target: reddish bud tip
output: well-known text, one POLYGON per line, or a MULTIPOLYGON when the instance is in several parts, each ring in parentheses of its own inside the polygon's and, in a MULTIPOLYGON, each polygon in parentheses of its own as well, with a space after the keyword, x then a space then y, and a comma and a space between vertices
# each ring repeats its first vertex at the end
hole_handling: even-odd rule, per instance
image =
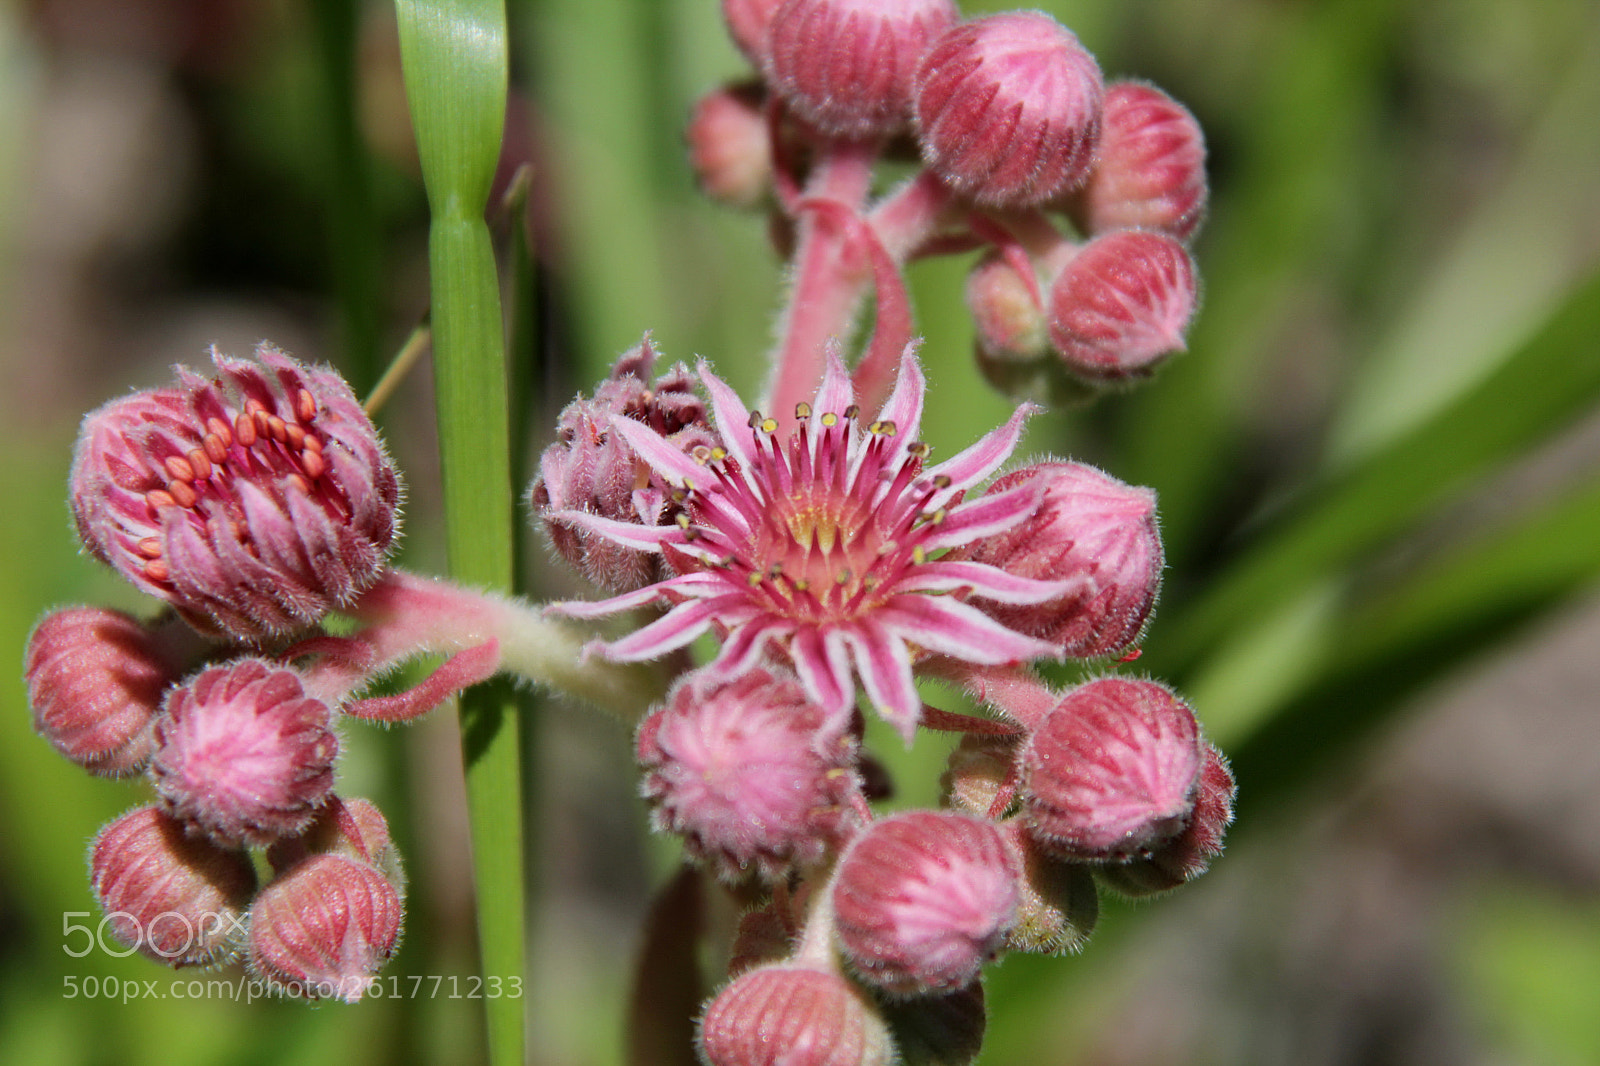
POLYGON ((1099 155, 1093 172, 1070 206, 1083 228, 1091 234, 1120 229, 1143 229, 1160 231, 1185 241, 1197 230, 1204 213, 1207 197, 1204 138, 1200 126, 1187 109, 1160 90, 1147 84, 1124 82, 1106 88, 1099 155))
POLYGON ((210 841, 186 835, 181 825, 152 806, 127 813, 102 828, 91 847, 91 886, 116 939, 167 966, 208 965, 227 959, 242 946, 245 910, 257 885, 251 858, 242 850, 220 848, 210 841))
POLYGON ((911 811, 880 820, 855 839, 841 860, 832 889, 838 937, 845 954, 863 978, 888 991, 906 996, 955 990, 970 984, 1000 948, 1017 915, 1019 871, 1014 854, 995 825, 987 820, 953 812, 911 811))
POLYGON ((1198 726, 1190 708, 1158 683, 1112 677, 1092 681, 1071 691, 1041 722, 1021 751, 1025 820, 1032 838, 1062 858, 1096 861, 1126 859, 1148 854, 1183 831, 1189 820, 1203 758, 1198 726))
POLYGON ((694 107, 686 131, 690 163, 702 191, 713 200, 742 210, 757 207, 768 197, 774 181, 769 126, 763 110, 762 88, 753 82, 725 86, 701 97, 694 107))
POLYGON ((370 979, 386 963, 397 947, 402 921, 403 903, 397 887, 375 867, 337 854, 321 854, 307 858, 273 880, 262 891, 251 908, 248 964, 252 972, 281 994, 304 999, 338 998, 353 1003, 363 997, 370 979))
POLYGON ((1099 134, 1103 84, 1098 64, 1069 30, 1040 12, 1012 12, 976 19, 950 27, 925 53, 916 76, 915 115, 924 157, 936 174, 960 192, 987 206, 1026 206, 1044 203, 1084 181, 1092 163, 1099 134))
POLYGON ((257 659, 245 659, 205 670, 189 683, 171 691, 155 728, 156 750, 149 769, 169 815, 224 844, 267 844, 305 830, 330 794, 339 742, 331 730, 332 710, 320 700, 305 694, 298 673, 257 659))
POLYGON ((1236 786, 1225 759, 1215 747, 1205 744, 1205 758, 1189 823, 1178 836, 1154 849, 1149 856, 1124 863, 1111 863, 1096 868, 1096 873, 1104 884, 1116 891, 1128 896, 1143 896, 1175 888, 1205 872, 1212 860, 1221 854, 1227 825, 1231 824, 1236 786))
POLYGON ((786 0, 773 15, 767 41, 767 71, 773 86, 798 116, 828 135, 858 139, 891 135, 906 127, 910 117, 913 81, 917 66, 930 42, 960 17, 952 0, 786 0))
POLYGON ((164 689, 177 680, 175 666, 161 650, 153 633, 137 620, 121 612, 91 607, 60 609, 45 617, 29 636, 24 666, 35 730, 68 759, 98 775, 118 776, 141 770, 154 750, 152 727, 164 689))
POLYGON ((764 69, 765 65, 767 31, 775 13, 783 0, 721 0, 721 9, 724 21, 735 44, 757 69, 764 69))
POLYGON ((705 404, 694 391, 688 371, 679 364, 652 384, 648 376, 658 355, 648 336, 620 357, 609 378, 599 386, 593 399, 576 398, 558 418, 557 439, 540 457, 540 477, 531 485, 530 500, 558 554, 596 584, 611 591, 629 591, 672 576, 659 555, 615 544, 566 522, 550 517, 553 512, 577 509, 615 520, 653 525, 672 522, 681 509, 672 499, 670 487, 635 455, 630 446, 611 428, 613 415, 641 421, 687 451, 695 445, 718 443, 707 421, 705 404))
POLYGON ((345 382, 331 369, 306 366, 263 344, 253 362, 212 354, 217 376, 206 378, 180 367, 178 386, 141 392, 107 404, 85 418, 76 448, 70 483, 72 512, 86 548, 144 591, 172 604, 197 627, 247 640, 304 630, 335 608, 348 604, 379 576, 398 532, 399 478, 371 422, 345 382))
POLYGON ((1008 491, 1032 483, 1041 487, 1040 503, 1030 517, 1010 529, 981 540, 965 551, 971 559, 993 565, 1019 576, 1052 581, 1074 580, 1080 587, 1058 599, 1037 605, 982 604, 986 611, 1009 628, 1053 642, 1068 656, 1082 658, 1109 656, 1124 651, 1139 638, 1157 599, 1163 567, 1163 550, 1157 525, 1155 494, 1149 489, 1131 486, 1088 465, 1069 461, 1047 461, 1008 474, 994 481, 989 493, 1008 491))
POLYGON ((843 974, 796 964, 774 964, 747 971, 727 986, 711 1001, 699 1027, 698 1041, 701 1054, 709 1066, 885 1066, 898 1060, 886 1024, 868 997, 843 974))
POLYGON ((688 675, 669 693, 666 704, 644 721, 638 740, 638 758, 645 771, 642 791, 652 806, 657 829, 683 835, 690 853, 709 863, 720 878, 734 881, 753 871, 767 881, 820 860, 837 839, 859 785, 853 766, 857 745, 840 722, 830 722, 820 707, 808 699, 798 682, 757 669, 726 682, 709 679, 703 672, 688 675))
POLYGON ((1197 304, 1197 284, 1192 260, 1178 240, 1161 233, 1120 229, 1094 238, 1067 264, 1052 286, 1048 299, 1051 339, 1069 371, 1091 381, 1112 383, 1149 375, 1164 357, 1183 349, 1187 329, 1197 304))

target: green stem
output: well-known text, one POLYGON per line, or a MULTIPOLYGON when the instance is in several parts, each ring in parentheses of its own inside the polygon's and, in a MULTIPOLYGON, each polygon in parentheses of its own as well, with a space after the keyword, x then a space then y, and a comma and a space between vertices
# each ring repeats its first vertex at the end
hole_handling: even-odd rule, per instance
MULTIPOLYGON (((505 13, 501 0, 397 0, 404 74, 432 216, 429 243, 435 381, 449 570, 458 582, 495 590, 510 590, 513 578, 513 520, 503 324, 495 262, 483 211, 499 151, 504 115, 507 69, 505 13)), ((460 715, 478 908, 480 950, 484 975, 504 979, 524 977, 524 891, 518 722, 511 683, 497 680, 471 689, 462 695, 460 715)), ((486 999, 489 1061, 497 1066, 518 1066, 525 1058, 521 999, 486 999)))

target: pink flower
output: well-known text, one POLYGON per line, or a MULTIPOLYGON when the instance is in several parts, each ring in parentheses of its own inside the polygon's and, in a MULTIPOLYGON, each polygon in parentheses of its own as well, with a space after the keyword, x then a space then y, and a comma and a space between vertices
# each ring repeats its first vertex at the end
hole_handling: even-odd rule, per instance
POLYGON ((217 375, 208 379, 180 366, 178 386, 140 392, 107 404, 84 418, 70 479, 73 513, 84 545, 143 591, 167 601, 198 627, 249 640, 306 629, 334 607, 347 605, 381 573, 398 530, 399 478, 373 426, 346 383, 332 370, 302 365, 264 344, 253 363, 212 353, 217 375))
POLYGON ((834 352, 814 402, 797 406, 797 429, 780 439, 777 420, 753 413, 702 363, 700 370, 724 446, 682 452, 652 430, 630 419, 613 417, 611 426, 667 483, 685 506, 675 526, 645 526, 572 510, 552 515, 621 545, 664 553, 680 575, 598 603, 563 603, 554 608, 572 617, 601 617, 653 602, 672 605, 664 616, 627 637, 592 648, 611 661, 649 660, 684 646, 714 627, 725 641, 710 669, 715 677, 750 671, 768 652, 792 664, 810 698, 834 716, 845 716, 855 703, 855 674, 879 711, 909 739, 922 712, 912 664, 927 653, 993 665, 1058 655, 1053 645, 1006 628, 964 600, 971 595, 1003 603, 1040 603, 1068 591, 1066 583, 1019 577, 987 564, 939 560, 938 553, 1010 527, 1030 515, 1039 500, 1032 486, 964 501, 966 491, 993 473, 1015 448, 1030 406, 1020 407, 1007 423, 943 464, 924 470, 927 445, 916 442, 925 388, 920 366, 908 348, 895 389, 876 421, 862 427, 846 370, 834 352))

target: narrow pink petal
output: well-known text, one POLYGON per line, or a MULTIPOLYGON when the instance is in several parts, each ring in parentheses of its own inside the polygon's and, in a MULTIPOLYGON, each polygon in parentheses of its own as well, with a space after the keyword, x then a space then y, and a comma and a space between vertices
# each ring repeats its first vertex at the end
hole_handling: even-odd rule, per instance
POLYGON ((668 594, 696 598, 706 598, 726 589, 726 581, 715 573, 690 573, 599 601, 559 601, 546 605, 545 610, 558 616, 587 619, 600 618, 672 597, 668 594))
POLYGON ((998 603, 1017 604, 1043 603, 1083 589, 1088 579, 1079 577, 1056 581, 1040 580, 1012 574, 993 565, 968 561, 949 561, 939 560, 913 567, 908 578, 897 584, 897 592, 928 592, 951 591, 964 588, 972 590, 973 594, 998 603))
POLYGON ((650 526, 613 519, 574 509, 565 509, 546 513, 545 517, 550 520, 563 522, 591 532, 613 543, 643 551, 658 552, 663 544, 682 539, 682 531, 675 526, 650 526))
POLYGON ((984 665, 998 665, 1041 658, 1060 658, 1059 650, 1047 642, 1022 635, 1004 627, 977 608, 948 596, 908 594, 892 597, 877 613, 877 619, 907 641, 934 652, 964 661, 984 665))
POLYGON ((698 375, 710 394, 715 423, 724 446, 743 470, 749 471, 752 465, 748 446, 752 431, 749 426, 750 413, 734 390, 712 372, 708 362, 703 359, 697 365, 698 375))
POLYGON ((883 717, 897 728, 909 746, 921 713, 922 702, 914 683, 911 666, 911 653, 904 640, 868 617, 846 634, 853 648, 856 668, 869 698, 883 717))
POLYGON ((900 366, 895 386, 878 417, 882 421, 893 422, 896 426, 898 435, 907 442, 914 440, 919 431, 926 385, 917 355, 918 342, 914 340, 905 347, 901 357, 900 366))
POLYGON ((758 663, 770 644, 781 642, 794 632, 794 625, 774 615, 769 614, 744 623, 735 628, 708 669, 718 676, 734 677, 749 671, 758 663))
POLYGON ((707 470, 693 458, 642 423, 622 415, 614 415, 611 419, 611 428, 621 435, 634 452, 671 484, 691 483, 702 487, 713 479, 707 470))
POLYGON ((951 483, 943 498, 969 487, 990 475, 1009 457, 1018 444, 1026 418, 1041 409, 1034 404, 1026 403, 1018 407, 1006 424, 993 430, 977 442, 949 460, 927 471, 928 476, 944 476, 949 478, 951 483))
POLYGON ((1033 513, 1041 499, 1043 486, 1035 480, 1016 488, 983 496, 962 504, 950 511, 938 525, 930 528, 921 542, 927 552, 960 545, 1007 530, 1033 513))
POLYGON ((719 615, 726 615, 740 597, 729 596, 705 600, 693 600, 680 604, 652 623, 615 641, 599 645, 596 650, 605 659, 617 662, 643 661, 656 658, 690 643, 708 630, 719 615))
POLYGON ((845 713, 854 704, 854 686, 850 673, 848 650, 841 639, 831 633, 826 639, 818 627, 798 627, 791 642, 790 649, 797 673, 808 695, 826 710, 835 713, 845 713))
POLYGON ((497 639, 492 639, 485 643, 459 652, 447 659, 419 685, 400 693, 356 700, 345 705, 342 712, 352 717, 375 721, 392 722, 410 721, 430 711, 458 692, 492 676, 498 668, 500 659, 497 639))
POLYGON ((812 431, 814 439, 821 426, 820 419, 824 413, 842 414, 853 402, 854 398, 849 376, 843 362, 838 341, 829 341, 826 350, 826 367, 823 379, 813 402, 812 415, 812 431))

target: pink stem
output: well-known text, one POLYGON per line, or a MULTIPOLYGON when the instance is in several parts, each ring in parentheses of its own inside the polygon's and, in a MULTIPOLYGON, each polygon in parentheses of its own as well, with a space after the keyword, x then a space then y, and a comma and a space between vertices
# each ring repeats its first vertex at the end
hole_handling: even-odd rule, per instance
MULTIPOLYGON (((781 423, 791 419, 796 405, 811 398, 822 376, 826 343, 847 333, 866 280, 855 246, 853 226, 839 224, 836 210, 809 210, 803 217, 788 303, 782 318, 768 409, 781 423)), ((871 165, 879 149, 876 143, 839 141, 830 144, 818 162, 806 189, 806 201, 829 201, 853 216, 859 214, 870 187, 871 165)))
POLYGON ((886 196, 871 212, 869 221, 878 239, 895 262, 903 263, 917 255, 923 246, 935 237, 939 229, 953 219, 952 208, 958 203, 955 195, 947 186, 930 172, 925 171, 886 196))
POLYGON ((851 378, 857 400, 865 411, 878 412, 886 400, 894 383, 902 354, 912 340, 912 320, 910 304, 900 265, 893 261, 869 224, 862 222, 858 224, 861 242, 867 250, 872 265, 876 300, 874 331, 869 345, 851 378))
POLYGON ((1023 732, 1016 725, 987 718, 944 711, 925 703, 922 709, 921 725, 932 730, 991 736, 1015 736, 1023 732))
POLYGON ((963 686, 974 699, 998 711, 1021 727, 1022 732, 1033 732, 1048 712, 1060 702, 1061 694, 1047 686, 1030 668, 1010 666, 977 666, 944 658, 926 659, 925 668, 928 673, 963 686))

